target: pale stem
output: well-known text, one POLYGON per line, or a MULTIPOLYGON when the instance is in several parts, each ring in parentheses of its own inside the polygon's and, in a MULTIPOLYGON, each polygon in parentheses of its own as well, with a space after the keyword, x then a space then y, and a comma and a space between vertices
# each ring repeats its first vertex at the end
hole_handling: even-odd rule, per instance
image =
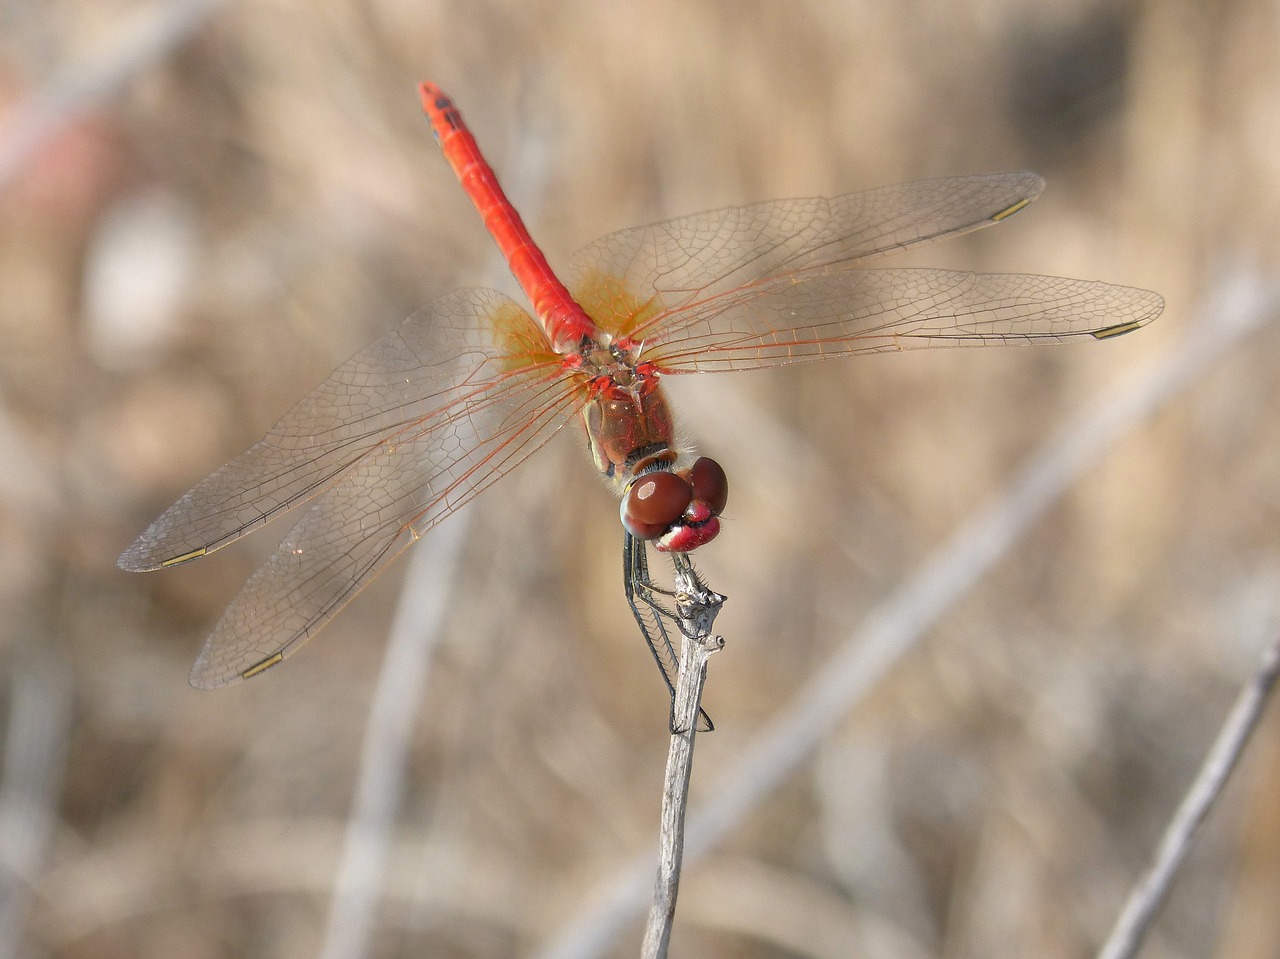
POLYGON ((1264 652, 1256 670, 1247 680, 1203 765, 1166 830, 1150 867, 1134 888, 1115 926, 1099 954, 1099 959, 1129 959, 1134 956, 1167 896, 1179 869, 1186 857, 1195 834, 1223 789, 1258 722, 1280 675, 1280 639, 1279 635, 1264 652))
POLYGON ((724 646, 724 639, 711 633, 714 620, 726 598, 706 588, 684 553, 673 556, 675 571, 677 624, 683 637, 672 712, 672 734, 664 782, 660 840, 660 858, 642 951, 643 959, 661 959, 666 956, 674 917, 683 855, 685 818, 699 712, 708 658, 724 646))

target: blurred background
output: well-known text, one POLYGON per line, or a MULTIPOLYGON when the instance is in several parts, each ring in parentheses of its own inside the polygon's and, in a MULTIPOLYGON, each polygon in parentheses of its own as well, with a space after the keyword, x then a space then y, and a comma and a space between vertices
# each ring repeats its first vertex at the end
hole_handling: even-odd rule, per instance
MULTIPOLYGON (((251 683, 212 692, 189 689, 185 676, 209 628, 285 529, 274 526, 200 563, 146 576, 118 572, 115 556, 181 493, 256 439, 343 359, 430 299, 466 284, 516 291, 421 119, 414 83, 430 77, 453 95, 553 265, 606 231, 714 207, 793 195, 827 195, 928 176, 1031 168, 1048 177, 1046 196, 1010 224, 905 257, 910 264, 1089 277, 1161 291, 1168 307, 1153 327, 1115 341, 1033 349, 932 351, 670 383, 686 432, 728 469, 733 485, 724 535, 697 558, 712 585, 729 596, 705 701, 719 729, 699 739, 693 801, 708 799, 749 745, 882 601, 973 512, 998 501, 1020 465, 1094 397, 1157 363, 1211 313, 1204 302, 1242 269, 1272 283, 1280 269, 1280 19, 1265 0, 846 2, 328 1, 165 5, 134 0, 19 0, 0 7, 0 702, 3 727, 1 954, 56 957, 519 956, 554 943, 629 863, 655 852, 668 703, 622 598, 616 509, 569 432, 470 510, 459 548, 424 567, 445 578, 444 622, 401 765, 403 792, 366 946, 341 951, 330 911, 372 698, 404 571, 384 575, 299 656, 251 683)), ((1116 445, 775 791, 685 876, 672 951, 700 957, 1083 957, 1100 943, 1280 612, 1280 331, 1265 327, 1116 445)), ((1275 708, 1200 841, 1145 957, 1280 956, 1280 721, 1275 708)), ((641 928, 633 922, 605 954, 635 955, 641 928)))

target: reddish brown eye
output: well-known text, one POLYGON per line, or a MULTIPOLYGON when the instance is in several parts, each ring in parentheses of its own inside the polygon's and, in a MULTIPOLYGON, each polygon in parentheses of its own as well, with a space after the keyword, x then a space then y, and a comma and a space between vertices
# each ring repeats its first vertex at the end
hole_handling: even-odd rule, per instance
POLYGON ((660 536, 681 517, 693 497, 693 489, 687 481, 669 472, 662 471, 646 475, 634 482, 624 497, 621 512, 623 523, 632 534, 643 539, 653 539, 660 536))
POLYGON ((700 457, 689 470, 689 481, 692 487, 694 499, 704 503, 713 515, 720 515, 727 504, 728 486, 727 477, 722 467, 715 461, 706 457, 700 457))

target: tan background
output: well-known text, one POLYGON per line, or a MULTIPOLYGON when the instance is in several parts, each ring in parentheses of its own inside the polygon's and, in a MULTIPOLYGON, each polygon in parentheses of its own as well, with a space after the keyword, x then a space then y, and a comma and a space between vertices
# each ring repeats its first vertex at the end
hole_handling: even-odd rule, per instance
MULTIPOLYGON (((1157 361, 1204 318, 1203 298, 1242 265, 1272 278, 1280 258, 1280 22, 1270 2, 1063 3, 1058 0, 918 2, 277 2, 227 5, 170 54, 152 60, 28 162, 0 196, 0 699, 6 727, 7 954, 66 957, 286 957, 317 955, 399 570, 375 585, 300 656, 255 682, 212 693, 188 689, 185 675, 205 633, 282 529, 180 570, 143 576, 118 573, 113 558, 177 495, 251 442, 339 361, 431 297, 473 283, 511 288, 421 120, 413 84, 429 76, 454 95, 553 263, 605 231, 724 204, 845 191, 931 175, 1034 168, 1051 184, 1036 207, 999 229, 912 256, 913 263, 1094 277, 1160 290, 1168 311, 1152 328, 1111 343, 1031 350, 920 353, 673 384, 688 433, 731 471, 727 532, 698 561, 730 602, 719 621, 730 645, 713 663, 707 703, 720 729, 700 741, 694 795, 704 797, 801 684, 970 512, 997 499, 1016 467, 1092 396, 1157 361)), ((1117 447, 721 848, 688 871, 673 947, 682 956, 1081 957, 1096 947, 1280 611, 1280 339, 1264 330, 1117 447)), ((549 942, 621 866, 654 848, 666 704, 620 594, 616 509, 569 437, 476 505, 450 595, 447 627, 415 726, 390 888, 375 918, 373 956, 526 956, 549 942)), ((1253 957, 1280 955, 1280 735, 1273 709, 1144 956, 1253 957)), ((0 12, 0 97, 13 106, 122 48, 149 7, 117 0, 59 0, 0 12)), ((612 955, 637 954, 635 926, 612 955)))

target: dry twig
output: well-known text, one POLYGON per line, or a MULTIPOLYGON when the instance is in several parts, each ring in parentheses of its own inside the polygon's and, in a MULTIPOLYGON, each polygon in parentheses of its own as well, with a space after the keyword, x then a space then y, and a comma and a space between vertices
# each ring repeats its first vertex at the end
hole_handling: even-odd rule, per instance
POLYGON ((341 861, 334 882, 322 955, 323 959, 359 959, 367 954, 377 906, 383 891, 391 855, 394 829, 404 792, 414 720, 418 715, 426 689, 429 670, 450 606, 448 599, 469 525, 467 516, 458 517, 438 531, 412 555, 410 569, 393 624, 365 730, 354 800, 347 822, 341 861))
POLYGON ((702 692, 705 683, 707 659, 724 646, 723 638, 712 634, 713 623, 726 597, 712 591, 702 582, 685 554, 677 554, 674 558, 676 589, 676 621, 683 638, 672 711, 672 735, 664 783, 659 866, 642 952, 644 959, 659 959, 666 956, 675 910, 683 854, 685 816, 702 692))
POLYGON ((1133 890, 1107 941, 1099 953, 1099 959, 1128 959, 1135 955, 1170 890, 1178 870, 1188 854, 1192 839, 1225 786, 1262 714, 1280 676, 1280 635, 1263 654, 1255 671, 1247 680, 1205 761, 1166 830, 1151 865, 1133 890))

